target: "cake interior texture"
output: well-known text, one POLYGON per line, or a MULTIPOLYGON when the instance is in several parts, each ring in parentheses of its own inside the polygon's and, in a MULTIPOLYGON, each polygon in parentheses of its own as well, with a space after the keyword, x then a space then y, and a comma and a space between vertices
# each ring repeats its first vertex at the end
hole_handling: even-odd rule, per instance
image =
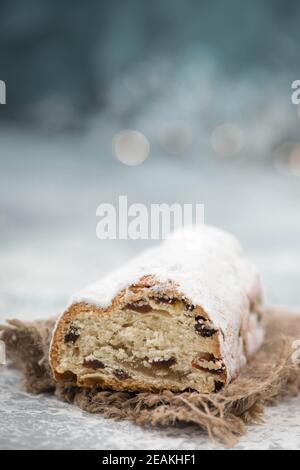
POLYGON ((203 310, 187 303, 183 299, 163 297, 144 297, 128 304, 118 304, 111 309, 102 310, 90 304, 80 303, 71 306, 59 330, 60 346, 55 352, 55 375, 58 380, 74 382, 78 385, 90 387, 95 386, 117 390, 154 391, 167 389, 175 391, 194 390, 204 393, 216 392, 226 384, 227 374, 226 367, 222 360, 220 350, 220 333, 212 324, 203 310))

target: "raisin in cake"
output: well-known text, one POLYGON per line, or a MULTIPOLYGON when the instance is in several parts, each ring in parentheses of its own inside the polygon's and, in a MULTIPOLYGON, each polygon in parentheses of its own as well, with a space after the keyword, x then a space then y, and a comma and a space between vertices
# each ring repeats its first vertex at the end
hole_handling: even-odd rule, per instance
POLYGON ((159 246, 143 253, 121 269, 111 273, 95 284, 85 289, 73 298, 70 305, 57 322, 52 341, 50 359, 54 375, 57 380, 85 387, 94 386, 116 390, 141 391, 158 391, 166 389, 174 391, 193 390, 203 393, 216 392, 238 375, 242 367, 257 350, 263 341, 264 331, 261 315, 262 305, 262 293, 259 278, 253 265, 245 257, 239 242, 231 235, 215 228, 205 226, 198 229, 180 230, 159 246))

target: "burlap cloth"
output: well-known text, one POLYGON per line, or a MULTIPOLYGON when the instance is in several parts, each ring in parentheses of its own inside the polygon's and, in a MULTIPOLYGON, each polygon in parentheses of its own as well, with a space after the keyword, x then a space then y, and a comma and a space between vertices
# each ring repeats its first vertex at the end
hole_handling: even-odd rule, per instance
POLYGON ((175 426, 189 425, 189 429, 199 428, 208 434, 210 438, 230 446, 235 444, 239 436, 245 432, 246 425, 252 423, 261 423, 265 406, 275 404, 285 397, 298 394, 300 390, 300 367, 295 360, 294 340, 300 340, 300 317, 283 310, 271 308, 267 310, 267 335, 264 345, 256 356, 244 369, 238 378, 218 394, 202 395, 195 392, 174 393, 167 391, 160 393, 130 393, 96 389, 82 389, 75 387, 65 387, 54 382, 51 376, 48 358, 49 346, 54 320, 48 320, 26 323, 16 320, 9 321, 8 325, 0 327, 2 338, 6 344, 8 354, 13 366, 19 368, 23 373, 26 390, 32 393, 50 392, 60 399, 64 400, 92 413, 99 413, 109 418, 130 420, 142 426, 175 426))

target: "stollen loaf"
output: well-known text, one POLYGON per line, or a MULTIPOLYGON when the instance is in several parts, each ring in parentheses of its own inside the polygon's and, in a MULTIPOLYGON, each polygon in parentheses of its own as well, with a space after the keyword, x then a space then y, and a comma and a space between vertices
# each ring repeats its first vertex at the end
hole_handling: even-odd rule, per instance
POLYGON ((224 231, 206 225, 197 228, 193 227, 178 230, 158 246, 147 250, 126 265, 76 294, 57 322, 53 335, 50 351, 50 360, 55 380, 83 387, 96 387, 124 391, 194 390, 203 393, 216 393, 237 376, 250 357, 255 354, 264 340, 263 301, 261 283, 255 267, 246 257, 237 239, 224 231))

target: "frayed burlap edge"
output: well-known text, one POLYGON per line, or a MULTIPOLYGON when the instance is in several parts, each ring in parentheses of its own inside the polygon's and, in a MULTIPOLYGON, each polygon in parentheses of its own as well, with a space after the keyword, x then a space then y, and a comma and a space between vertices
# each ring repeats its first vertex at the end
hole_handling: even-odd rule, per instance
POLYGON ((160 426, 191 425, 207 433, 212 440, 221 442, 232 447, 244 432, 247 424, 261 423, 265 406, 274 404, 285 397, 298 394, 300 390, 300 368, 292 358, 294 340, 300 340, 300 317, 283 310, 271 308, 266 312, 267 322, 267 335, 264 345, 256 356, 244 369, 238 378, 218 394, 204 395, 194 392, 174 393, 167 391, 160 393, 137 393, 106 391, 98 389, 81 389, 77 387, 57 384, 52 378, 48 359, 49 346, 54 320, 49 320, 26 323, 16 320, 9 321, 7 325, 0 327, 2 338, 6 344, 7 350, 13 366, 21 369, 24 377, 26 390, 32 393, 49 392, 62 399, 92 413, 100 413, 108 418, 131 420, 140 426, 160 426))

